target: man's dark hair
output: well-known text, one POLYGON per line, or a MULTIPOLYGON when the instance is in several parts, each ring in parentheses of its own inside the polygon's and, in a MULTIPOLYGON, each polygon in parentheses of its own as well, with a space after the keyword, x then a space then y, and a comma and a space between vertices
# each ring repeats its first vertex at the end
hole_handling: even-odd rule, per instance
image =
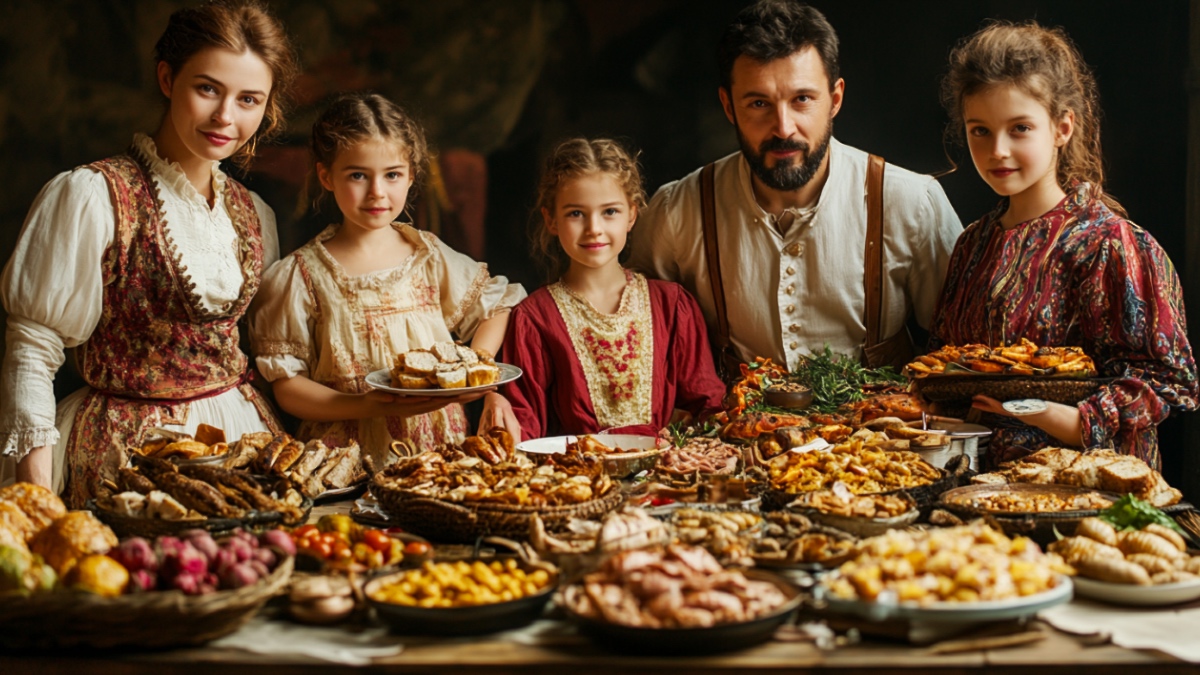
POLYGON ((721 87, 731 92, 732 71, 735 60, 744 55, 762 64, 789 56, 809 46, 815 48, 823 63, 831 89, 839 77, 837 34, 822 13, 811 6, 790 0, 760 0, 740 11, 721 37, 717 52, 717 61, 721 87))

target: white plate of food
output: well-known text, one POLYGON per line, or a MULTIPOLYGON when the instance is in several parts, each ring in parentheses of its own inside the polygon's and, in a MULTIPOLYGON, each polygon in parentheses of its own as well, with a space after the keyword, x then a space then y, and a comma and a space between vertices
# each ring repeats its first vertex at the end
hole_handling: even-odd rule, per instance
POLYGON ((500 370, 500 376, 498 381, 486 385, 445 388, 432 387, 428 388, 400 388, 392 386, 391 374, 389 369, 382 369, 371 372, 366 377, 367 384, 374 389, 407 396, 430 397, 452 397, 493 388, 514 381, 522 376, 523 370, 513 365, 496 362, 495 366, 500 370))
POLYGON ((1179 604, 1200 599, 1200 579, 1167 584, 1145 585, 1106 582, 1076 575, 1074 582, 1077 596, 1114 604, 1134 606, 1159 606, 1179 604))
POLYGON ((818 585, 814 590, 819 599, 825 602, 828 610, 836 613, 857 615, 873 621, 904 620, 927 622, 980 622, 1019 618, 1033 615, 1042 610, 1071 601, 1073 589, 1072 578, 1059 574, 1054 587, 1032 595, 1001 600, 969 602, 937 602, 924 605, 908 602, 876 602, 836 598, 822 585, 818 585))
POLYGON ((532 454, 561 454, 566 452, 568 445, 586 436, 607 448, 603 454, 621 454, 638 453, 667 447, 667 441, 654 436, 597 433, 547 437, 524 441, 516 446, 517 450, 532 454))

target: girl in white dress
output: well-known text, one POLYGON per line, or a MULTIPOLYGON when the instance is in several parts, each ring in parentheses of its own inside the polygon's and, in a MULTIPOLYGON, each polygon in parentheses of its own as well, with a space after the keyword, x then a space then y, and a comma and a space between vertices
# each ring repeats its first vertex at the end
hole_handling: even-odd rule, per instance
MULTIPOLYGON (((393 396, 370 388, 364 379, 372 371, 391 368, 397 354, 458 338, 472 341, 472 346, 495 353, 503 341, 510 310, 526 295, 522 287, 489 275, 487 266, 449 248, 434 235, 397 220, 409 202, 410 189, 418 183, 429 155, 421 128, 395 104, 376 94, 348 94, 333 102, 313 126, 314 174, 323 190, 318 200, 332 193, 342 219, 270 269, 251 312, 251 334, 260 372, 271 382, 279 407, 303 420, 297 435, 302 440, 320 439, 330 446, 343 446, 354 439, 381 468, 388 460, 391 441, 408 439, 420 449, 463 440, 468 430, 461 404, 481 397, 482 392, 450 398, 393 396)), ((484 421, 517 430, 508 402, 494 392, 486 395, 484 421)))
POLYGON ((151 136, 137 134, 126 153, 60 174, 45 186, 34 202, 0 286, 8 317, 7 346, 0 383, 0 451, 5 482, 15 478, 65 491, 69 506, 81 508, 100 479, 112 478, 125 461, 125 448, 138 444, 147 428, 163 427, 191 433, 202 422, 221 428, 233 439, 250 431, 279 430, 275 414, 248 383, 249 362, 238 346, 238 323, 260 282, 262 272, 278 255, 274 213, 261 200, 219 169, 220 160, 248 163, 257 144, 282 125, 281 99, 298 67, 281 24, 256 2, 229 0, 175 12, 156 46, 157 82, 168 103, 159 129, 151 136), (64 348, 76 348, 75 359, 88 386, 55 405, 52 380, 64 360, 64 348))

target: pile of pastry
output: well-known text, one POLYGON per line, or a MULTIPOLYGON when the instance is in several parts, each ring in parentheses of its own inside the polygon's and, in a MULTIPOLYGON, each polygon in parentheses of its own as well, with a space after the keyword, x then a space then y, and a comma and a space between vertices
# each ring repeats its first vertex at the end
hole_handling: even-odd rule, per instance
POLYGON ((316 497, 328 491, 346 488, 366 480, 368 476, 364 468, 360 447, 353 440, 347 447, 329 448, 319 438, 303 443, 286 434, 274 436, 268 432, 245 434, 233 447, 224 464, 225 469, 247 469, 255 474, 281 476, 287 478, 295 488, 307 497, 316 497))
POLYGON ((935 374, 969 371, 997 374, 1026 375, 1040 374, 1045 375, 1069 373, 1086 376, 1093 376, 1097 373, 1094 361, 1078 346, 1039 346, 1024 337, 1017 343, 992 347, 980 344, 947 345, 931 353, 919 357, 905 367, 905 373, 913 379, 935 374))
POLYGON ((147 431, 141 447, 130 447, 130 454, 162 459, 191 460, 207 457, 217 457, 225 455, 229 451, 224 431, 206 424, 199 424, 194 435, 157 428, 147 431))
POLYGON ((404 389, 425 389, 436 388, 447 389, 490 385, 500 381, 500 372, 492 354, 483 349, 475 349, 448 341, 434 343, 431 349, 416 349, 396 355, 390 373, 393 387, 404 389))

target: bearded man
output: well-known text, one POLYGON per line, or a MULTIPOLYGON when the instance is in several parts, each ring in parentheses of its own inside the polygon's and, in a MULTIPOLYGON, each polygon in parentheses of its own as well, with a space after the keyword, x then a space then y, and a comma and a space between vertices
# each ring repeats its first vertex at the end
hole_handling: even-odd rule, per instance
POLYGON ((742 10, 725 32, 718 47, 719 99, 740 143, 740 150, 659 189, 633 229, 631 265, 652 276, 679 282, 698 297, 727 374, 737 376, 733 363, 763 356, 794 369, 804 356, 829 347, 873 365, 902 365, 913 353, 906 322, 913 314, 921 326, 928 327, 961 223, 935 179, 896 167, 832 138, 833 121, 841 108, 845 84, 839 75, 837 35, 823 15, 812 7, 786 0, 763 0, 742 10))

